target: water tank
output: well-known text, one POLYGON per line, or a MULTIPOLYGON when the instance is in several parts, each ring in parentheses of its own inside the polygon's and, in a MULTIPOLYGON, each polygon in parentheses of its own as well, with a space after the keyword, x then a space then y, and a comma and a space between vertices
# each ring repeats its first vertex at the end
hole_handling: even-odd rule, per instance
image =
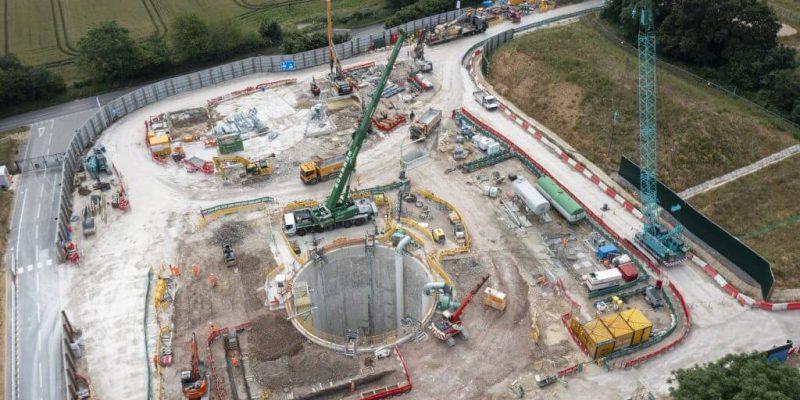
POLYGON ((532 212, 537 215, 543 215, 550 207, 550 203, 535 189, 533 185, 523 178, 520 177, 512 182, 512 187, 513 191, 524 203, 530 212, 532 212))

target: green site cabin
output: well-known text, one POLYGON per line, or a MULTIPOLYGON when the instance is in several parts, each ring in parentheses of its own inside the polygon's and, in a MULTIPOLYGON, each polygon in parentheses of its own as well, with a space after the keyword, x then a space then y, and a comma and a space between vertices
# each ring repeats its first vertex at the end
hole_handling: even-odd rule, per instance
POLYGON ((561 189, 554 181, 547 177, 542 177, 537 180, 537 185, 542 193, 565 218, 570 222, 576 222, 585 217, 584 209, 568 194, 561 189))

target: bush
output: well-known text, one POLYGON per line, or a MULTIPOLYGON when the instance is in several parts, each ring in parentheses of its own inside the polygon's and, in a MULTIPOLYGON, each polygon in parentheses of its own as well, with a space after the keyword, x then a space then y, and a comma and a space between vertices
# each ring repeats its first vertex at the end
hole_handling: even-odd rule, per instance
POLYGON ((78 47, 80 51, 79 63, 90 70, 101 80, 111 81, 128 79, 139 73, 141 67, 141 63, 136 50, 136 45, 130 34, 129 30, 119 25, 114 21, 106 21, 92 28, 78 42, 78 47))
POLYGON ((261 22, 258 30, 260 35, 264 42, 267 47, 273 47, 281 45, 283 41, 283 34, 282 30, 280 26, 276 21, 270 19, 266 19, 261 22))
POLYGON ((423 0, 421 1, 404 6, 385 22, 385 27, 390 28, 418 19, 431 15, 445 12, 454 8, 455 3, 450 0, 423 0))
MULTIPOLYGON (((283 43, 283 52, 286 54, 293 54, 324 47, 328 45, 327 35, 323 33, 319 32, 308 34, 292 31, 285 35, 283 43)), ((338 33, 333 36, 334 43, 337 44, 348 41, 350 38, 349 34, 338 33)))
POLYGON ((66 87, 62 78, 41 67, 34 67, 22 64, 15 55, 10 53, 0 58, 0 108, 4 109, 22 104, 26 102, 49 98, 64 92, 66 87))

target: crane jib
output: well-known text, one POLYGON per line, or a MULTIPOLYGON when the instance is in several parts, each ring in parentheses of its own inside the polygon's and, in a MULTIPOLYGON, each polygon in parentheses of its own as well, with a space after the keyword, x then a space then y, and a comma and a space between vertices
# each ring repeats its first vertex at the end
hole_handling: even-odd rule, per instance
POLYGON ((348 192, 344 189, 349 185, 350 178, 355 168, 356 159, 365 138, 371 122, 371 116, 374 114, 379 102, 384 88, 387 82, 403 43, 407 36, 405 32, 400 31, 400 36, 394 46, 378 83, 375 88, 369 105, 365 111, 362 119, 357 130, 354 134, 351 144, 347 152, 343 168, 336 180, 332 190, 325 204, 328 210, 333 211, 340 205, 346 204, 348 192))

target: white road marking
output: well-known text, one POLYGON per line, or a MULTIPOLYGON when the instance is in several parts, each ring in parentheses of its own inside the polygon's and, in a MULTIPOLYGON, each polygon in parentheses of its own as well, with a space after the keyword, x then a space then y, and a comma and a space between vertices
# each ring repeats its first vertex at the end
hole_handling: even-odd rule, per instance
MULTIPOLYGON (((35 276, 36 288, 37 292, 40 292, 40 279, 39 274, 36 274, 35 276)), ((39 306, 37 302, 37 304, 37 311, 38 313, 38 308, 39 306)))
POLYGON ((33 270, 33 265, 31 264, 30 263, 27 267, 27 271, 30 272, 33 270))
POLYGON ((23 267, 19 267, 18 266, 17 271, 18 276, 19 274, 23 274, 24 273, 24 269, 23 267))
POLYGON ((40 323, 41 323, 41 316, 40 305, 37 301, 36 308, 37 306, 37 322, 40 323))
POLYGON ((46 264, 48 267, 52 266, 53 262, 52 259, 48 259, 46 262, 46 264))
POLYGON ((39 271, 42 267, 42 262, 37 262, 37 269, 39 269, 39 271))
MULTIPOLYGON (((41 203, 40 201, 37 207, 37 211, 36 218, 38 220, 40 216, 41 208, 41 203)), ((40 197, 41 199, 41 196, 40 197)))
POLYGON ((22 221, 24 221, 25 204, 27 197, 27 189, 23 193, 23 198, 19 222, 17 228, 17 242, 15 246, 16 250, 16 254, 15 255, 18 260, 19 258, 20 237, 22 221))
POLYGON ((43 388, 43 381, 42 366, 41 362, 38 364, 39 368, 39 378, 40 388, 43 388))
POLYGON ((39 127, 38 130, 38 135, 39 137, 43 136, 44 132, 46 128, 44 127, 39 127))
POLYGON ((35 242, 39 243, 38 242, 38 225, 39 224, 35 225, 35 242))

